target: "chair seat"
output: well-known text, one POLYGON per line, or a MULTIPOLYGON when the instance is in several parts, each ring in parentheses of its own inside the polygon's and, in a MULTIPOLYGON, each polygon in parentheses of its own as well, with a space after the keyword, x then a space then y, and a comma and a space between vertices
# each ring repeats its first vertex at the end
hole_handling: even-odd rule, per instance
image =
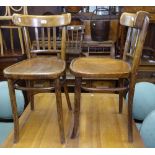
POLYGON ((44 58, 46 57, 40 58, 42 57, 38 57, 36 58, 28 59, 15 64, 11 66, 10 66, 4 70, 4 76, 8 78, 17 79, 43 79, 56 78, 62 75, 65 70, 65 61, 64 61, 60 59, 49 57, 44 58))
POLYGON ((83 57, 85 58, 80 58, 74 59, 71 63, 70 68, 72 73, 76 76, 81 76, 87 78, 92 78, 90 77, 97 78, 124 78, 128 77, 128 76, 130 72, 130 68, 129 64, 123 61, 124 60, 119 60, 110 58, 106 58, 92 57, 83 57))

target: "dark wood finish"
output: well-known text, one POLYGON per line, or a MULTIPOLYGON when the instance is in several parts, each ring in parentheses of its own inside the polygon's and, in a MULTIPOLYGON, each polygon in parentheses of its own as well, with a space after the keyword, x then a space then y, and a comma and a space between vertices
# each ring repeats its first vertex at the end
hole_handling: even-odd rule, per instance
MULTIPOLYGON (((54 86, 55 90, 57 105, 58 119, 60 134, 60 139, 61 143, 65 143, 65 139, 63 123, 62 105, 61 94, 61 87, 64 84, 60 82, 60 80, 65 71, 66 64, 65 63, 66 36, 66 30, 65 26, 69 24, 71 20, 71 15, 69 14, 58 15, 44 16, 22 15, 18 14, 13 14, 13 21, 15 25, 23 27, 25 43, 27 57, 28 59, 20 62, 8 67, 8 68, 4 69, 4 76, 8 79, 9 83, 10 97, 11 99, 14 122, 14 142, 19 142, 19 122, 17 114, 16 104, 14 88, 30 91, 29 96, 31 103, 31 110, 35 109, 34 108, 34 93, 41 92, 47 92, 47 91, 51 92, 53 89, 53 84, 48 87, 39 87, 33 83, 37 80, 47 80, 51 82, 53 79, 55 82, 54 86), (58 50, 56 47, 56 38, 55 27, 59 27, 62 26, 61 43, 58 50), (31 46, 33 42, 29 36, 29 32, 27 27, 31 27, 34 28, 35 34, 35 40, 36 46, 31 46), (25 88, 16 86, 16 80, 20 80, 19 79, 27 81, 27 87, 25 88), (51 38, 51 33, 48 28, 53 28, 53 45, 51 45, 51 38), (59 57, 52 58, 52 55, 47 56, 47 51, 49 55, 50 54, 56 53, 59 57), (49 37, 45 37, 45 30, 47 27, 47 36, 49 37), (39 40, 40 31, 41 29, 41 40, 39 40), (45 55, 40 56, 36 55, 40 53, 45 55), (46 40, 44 39, 49 38, 46 40)), ((71 105, 66 85, 65 84, 65 89, 68 107, 71 109, 71 105)))
MULTIPOLYGON (((119 113, 122 113, 123 101, 123 91, 119 91, 119 113)), ((123 84, 124 80, 120 78, 119 81, 119 86, 120 88, 124 86, 124 82, 123 84)))
POLYGON ((121 16, 120 20, 120 24, 128 27, 127 39, 126 39, 124 51, 123 60, 121 60, 110 58, 100 58, 92 57, 78 58, 72 61, 70 67, 71 73, 75 76, 76 80, 75 100, 74 119, 74 125, 72 133, 72 139, 76 136, 79 123, 79 119, 80 107, 80 88, 81 86, 78 80, 78 79, 83 78, 94 78, 103 79, 114 80, 114 79, 119 81, 119 87, 111 88, 101 88, 97 89, 87 88, 87 90, 92 91, 102 91, 100 90, 107 91, 121 91, 119 99, 120 99, 119 106, 119 112, 121 112, 122 108, 123 92, 126 86, 126 91, 129 88, 129 92, 128 105, 128 141, 131 142, 133 141, 132 117, 132 106, 134 91, 136 77, 142 51, 149 23, 148 13, 143 11, 140 11, 135 14, 127 13, 123 13, 121 16), (129 87, 128 86, 128 85, 124 85, 122 89, 123 81, 126 78, 129 82, 129 87))

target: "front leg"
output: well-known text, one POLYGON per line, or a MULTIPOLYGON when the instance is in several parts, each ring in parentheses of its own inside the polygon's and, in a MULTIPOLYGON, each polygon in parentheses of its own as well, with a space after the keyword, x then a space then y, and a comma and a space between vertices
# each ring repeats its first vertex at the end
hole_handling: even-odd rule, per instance
POLYGON ((8 84, 10 97, 12 110, 14 123, 14 143, 17 143, 19 140, 19 122, 17 109, 16 98, 15 93, 14 84, 12 79, 8 79, 8 84))

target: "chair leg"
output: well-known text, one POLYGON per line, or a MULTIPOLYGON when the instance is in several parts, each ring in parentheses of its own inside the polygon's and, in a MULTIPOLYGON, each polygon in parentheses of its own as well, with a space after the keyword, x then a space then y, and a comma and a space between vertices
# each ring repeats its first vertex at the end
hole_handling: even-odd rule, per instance
MULTIPOLYGON (((119 94, 119 113, 122 113, 123 103, 123 91, 120 91, 119 94)), ((122 87, 123 85, 123 79, 119 79, 119 87, 122 87)))
POLYGON ((72 108, 69 96, 68 89, 65 81, 64 86, 64 90, 67 102, 68 108, 71 112, 72 108))
POLYGON ((34 111, 34 95, 31 91, 30 96, 31 108, 32 111, 34 111))
POLYGON ((75 90, 74 105, 74 121, 73 130, 71 136, 71 138, 75 138, 76 137, 79 125, 79 121, 80 109, 80 105, 81 91, 81 78, 77 77, 75 77, 75 90))
MULTIPOLYGON (((34 111, 34 96, 33 92, 29 91, 28 90, 27 96, 28 94, 29 103, 30 101, 31 110, 34 111)), ((26 81, 27 88, 28 87, 33 87, 33 82, 31 81, 26 81)))
POLYGON ((12 109, 14 124, 14 143, 17 143, 19 140, 19 123, 18 116, 17 107, 15 94, 15 90, 13 84, 14 86, 13 81, 14 80, 8 79, 8 84, 10 97, 12 109))
POLYGON ((58 120, 60 135, 60 139, 61 143, 64 143, 65 141, 64 127, 63 120, 63 115, 62 104, 61 89, 60 79, 59 78, 55 80, 55 90, 56 98, 57 108, 58 120))
MULTIPOLYGON (((34 92, 30 92, 30 98, 31 106, 31 110, 34 111, 34 92)), ((30 81, 30 86, 33 87, 33 81, 30 81)))
POLYGON ((66 81, 66 76, 63 76, 64 84, 63 84, 65 96, 66 96, 67 106, 68 104, 68 108, 71 112, 72 108, 70 100, 67 86, 66 81))
POLYGON ((135 83, 135 79, 133 78, 131 78, 129 86, 129 90, 128 101, 128 140, 129 142, 133 142, 133 134, 132 119, 132 114, 133 100, 134 95, 135 83))

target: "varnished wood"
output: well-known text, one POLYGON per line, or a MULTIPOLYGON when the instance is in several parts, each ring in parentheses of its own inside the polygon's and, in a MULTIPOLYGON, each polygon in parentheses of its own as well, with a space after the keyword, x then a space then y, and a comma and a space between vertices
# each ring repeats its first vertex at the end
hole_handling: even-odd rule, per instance
POLYGON ((55 15, 41 16, 37 15, 39 16, 31 15, 24 15, 24 16, 21 14, 14 14, 13 17, 14 24, 19 25, 17 26, 22 26, 33 27, 31 26, 38 27, 56 27, 61 25, 62 26, 70 24, 71 19, 71 15, 70 13, 66 13, 66 14, 59 15, 55 15))
MULTIPOLYGON (((70 139, 70 129, 73 124, 72 119, 72 113, 68 111, 68 109, 65 98, 65 94, 62 94, 63 108, 66 142, 65 144, 60 144, 59 137, 58 126, 56 125, 57 121, 56 117, 57 118, 55 94, 46 93, 35 95, 35 107, 36 111, 32 113, 30 109, 30 104, 28 106, 19 120, 20 126, 22 129, 20 133, 20 140, 18 144, 13 144, 13 131, 9 136, 2 146, 3 147, 29 148, 55 148, 53 147, 62 148, 60 147, 67 148, 127 148, 140 148, 145 147, 140 137, 140 136, 138 131, 133 121, 133 129, 134 139, 133 143, 128 143, 127 132, 127 104, 124 104, 121 116, 117 111, 118 107, 118 95, 114 94, 110 94, 88 93, 90 94, 85 93, 81 94, 81 110, 80 119, 79 136, 74 139, 70 139)), ((70 94, 70 97, 72 104, 74 100, 74 94, 70 94)))
POLYGON ((14 141, 15 143, 19 141, 19 123, 18 118, 17 107, 15 93, 13 81, 14 83, 14 81, 10 79, 9 78, 8 83, 9 90, 11 102, 12 104, 11 103, 12 109, 12 111, 14 123, 14 141))
POLYGON ((129 64, 123 61, 116 59, 107 58, 91 57, 84 57, 82 58, 78 58, 73 60, 71 63, 70 67, 71 71, 75 76, 79 76, 91 78, 91 77, 96 78, 108 78, 106 77, 113 78, 117 78, 117 77, 121 78, 128 77, 130 71, 130 67, 129 64))
POLYGON ((64 127, 63 118, 62 103, 61 90, 61 86, 60 79, 57 78, 55 81, 55 91, 56 97, 57 109, 58 119, 59 127, 60 135, 60 139, 61 143, 64 143, 65 141, 64 127))
POLYGON ((55 58, 49 57, 43 58, 45 57, 41 57, 37 58, 33 58, 29 60, 24 60, 13 65, 9 67, 4 70, 5 77, 9 78, 18 79, 51 79, 49 78, 53 79, 58 77, 62 75, 65 69, 65 63, 63 60, 55 58))
MULTIPOLYGON (((65 142, 64 129, 62 109, 61 91, 62 83, 60 80, 65 72, 66 65, 65 61, 66 37, 66 30, 65 26, 70 23, 70 14, 66 14, 49 16, 37 16, 27 15, 13 14, 13 20, 14 24, 23 28, 25 41, 26 53, 28 59, 20 62, 8 67, 8 68, 4 69, 4 75, 8 80, 12 80, 16 83, 15 81, 20 79, 24 80, 28 82, 28 87, 24 88, 20 86, 13 87, 15 86, 10 87, 10 94, 11 100, 13 105, 16 105, 16 101, 14 100, 15 96, 11 95, 13 92, 13 88, 16 88, 29 91, 29 97, 31 104, 31 110, 34 110, 34 94, 41 92, 47 92, 47 91, 51 92, 53 89, 51 82, 52 80, 55 81, 55 85, 54 85, 56 97, 57 110, 58 116, 58 120, 60 135, 60 142, 63 143, 65 142), (48 50, 49 46, 48 45, 46 50, 45 39, 44 41, 45 35, 44 28, 55 28, 55 25, 62 28, 61 40, 61 44, 59 47, 61 52, 59 58, 46 55, 38 56, 37 53, 45 52, 45 50, 49 52, 48 50), (35 32, 36 46, 31 46, 32 44, 27 27, 33 27, 35 32), (39 80, 41 81, 46 80, 50 81, 50 86, 35 86, 34 82, 39 80), (40 41, 38 27, 41 28, 41 39, 40 41), (32 50, 35 53, 31 54, 32 50)), ((18 117, 14 122, 15 127, 14 128, 15 135, 14 137, 16 143, 19 139, 19 130, 18 117)), ((67 86, 65 86, 65 91, 67 102, 69 109, 71 109, 71 105, 68 93, 67 86)), ((13 118, 15 118, 17 111, 12 108, 14 116, 13 118)), ((55 44, 56 36, 53 39, 53 43, 55 44)), ((53 50, 57 50, 56 49, 55 45, 53 50)), ((52 35, 56 35, 55 31, 52 35)), ((48 41, 52 41, 49 38, 48 41)))
MULTIPOLYGON (((142 51, 149 23, 148 13, 143 11, 140 11, 135 14, 127 13, 123 13, 120 18, 120 24, 121 24, 128 27, 128 31, 127 38, 125 44, 123 60, 114 59, 110 58, 102 58, 90 57, 80 58, 74 59, 71 63, 70 67, 71 73, 75 76, 75 80, 77 78, 99 78, 109 80, 116 79, 119 83, 119 87, 117 87, 109 89, 103 87, 98 89, 94 88, 95 89, 89 89, 87 90, 101 91, 101 89, 104 91, 108 91, 112 89, 115 91, 120 91, 119 94, 119 110, 120 114, 122 111, 123 93, 123 89, 121 89, 123 86, 123 80, 126 79, 129 81, 129 95, 130 93, 128 100, 128 140, 129 142, 133 142, 133 138, 132 117, 132 107, 134 91, 135 84, 137 73, 138 68, 142 51), (129 57, 127 56, 130 55, 129 57)), ((75 98, 79 100, 77 101, 75 100, 74 107, 77 111, 74 115, 74 124, 72 134, 73 139, 76 135, 78 130, 77 130, 79 123, 79 118, 80 108, 79 103, 80 105, 80 99, 78 98, 80 91, 77 93, 75 93, 75 98)), ((77 80, 75 85, 79 85, 77 80)), ((126 85, 126 90, 128 90, 128 88, 126 85)))

